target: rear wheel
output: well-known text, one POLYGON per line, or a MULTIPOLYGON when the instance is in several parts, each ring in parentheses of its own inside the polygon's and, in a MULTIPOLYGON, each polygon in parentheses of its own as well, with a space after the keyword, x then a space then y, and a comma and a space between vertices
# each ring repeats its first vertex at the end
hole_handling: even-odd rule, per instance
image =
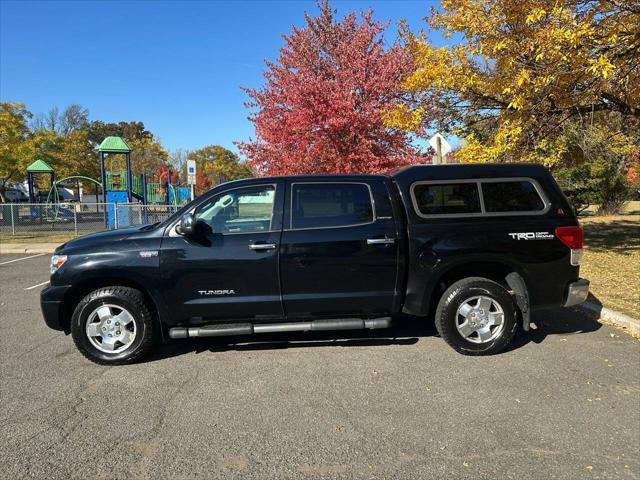
POLYGON ((488 355, 497 353, 505 348, 513 339, 517 326, 517 308, 509 292, 501 285, 488 279, 479 277, 469 277, 453 284, 445 291, 437 307, 435 319, 436 328, 444 340, 458 352, 468 355, 488 355))
POLYGON ((77 347, 84 356, 97 364, 126 364, 134 362, 142 357, 152 349, 155 333, 155 324, 141 292, 129 287, 114 286, 101 288, 90 293, 76 306, 71 323, 71 333, 77 347))

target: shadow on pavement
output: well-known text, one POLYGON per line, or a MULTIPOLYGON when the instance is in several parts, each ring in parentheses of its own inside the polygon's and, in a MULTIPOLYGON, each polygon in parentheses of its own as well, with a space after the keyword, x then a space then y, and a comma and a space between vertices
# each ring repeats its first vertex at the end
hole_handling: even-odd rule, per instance
MULTIPOLYGON (((403 317, 396 320, 393 327, 388 329, 326 332, 295 332, 262 334, 253 336, 200 338, 172 341, 165 345, 159 345, 155 353, 145 361, 151 362, 157 361, 189 353, 274 350, 292 348, 332 347, 364 347, 397 345, 402 346, 414 345, 423 337, 432 337, 438 335, 432 320, 414 317, 403 317)), ((520 329, 512 343, 504 352, 513 351, 531 342, 539 344, 549 335, 568 335, 592 332, 598 330, 601 326, 596 316, 579 309, 560 308, 536 313, 532 319, 538 328, 525 332, 520 329)))
POLYGON ((524 332, 520 329, 511 345, 504 352, 511 351, 521 347, 531 342, 538 344, 542 342, 548 335, 570 335, 593 332, 603 327, 597 320, 598 316, 591 312, 578 308, 559 308, 535 312, 532 316, 532 323, 534 324, 529 332, 524 332))

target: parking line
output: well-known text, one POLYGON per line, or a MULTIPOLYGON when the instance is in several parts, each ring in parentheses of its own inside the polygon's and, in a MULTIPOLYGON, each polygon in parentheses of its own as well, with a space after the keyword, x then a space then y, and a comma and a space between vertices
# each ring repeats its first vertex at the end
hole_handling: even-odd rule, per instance
POLYGON ((36 288, 39 287, 43 286, 49 283, 49 281, 45 281, 45 282, 40 283, 30 287, 24 288, 25 292, 27 290, 31 290, 36 288))
POLYGON ((4 265, 19 261, 37 257, 45 255, 44 253, 40 253, 42 254, 38 254, 25 257, 11 260, 0 263, 0 265, 4 265))

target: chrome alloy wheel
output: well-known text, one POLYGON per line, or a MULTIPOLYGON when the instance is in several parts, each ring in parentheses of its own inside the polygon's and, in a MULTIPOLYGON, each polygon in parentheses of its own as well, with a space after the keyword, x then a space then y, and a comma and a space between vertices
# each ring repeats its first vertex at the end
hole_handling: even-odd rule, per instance
POLYGON ((134 317, 124 308, 120 306, 111 304, 106 304, 97 308, 89 315, 86 326, 86 335, 92 345, 99 350, 106 353, 119 353, 125 350, 132 344, 136 337, 137 326, 134 317))
POLYGON ((495 300, 489 297, 481 295, 472 297, 463 302, 457 310, 456 319, 456 327, 461 336, 470 342, 477 343, 486 343, 495 339, 500 336, 504 328, 504 312, 500 304, 495 300))

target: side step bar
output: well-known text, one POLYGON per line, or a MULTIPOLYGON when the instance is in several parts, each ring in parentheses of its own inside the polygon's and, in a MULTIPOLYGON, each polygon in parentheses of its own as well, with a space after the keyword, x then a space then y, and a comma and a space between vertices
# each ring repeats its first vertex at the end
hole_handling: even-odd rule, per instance
POLYGON ((256 333, 307 331, 326 331, 388 328, 391 324, 391 317, 382 317, 371 319, 337 319, 317 320, 305 322, 297 322, 262 324, 241 323, 229 324, 220 324, 186 328, 182 327, 174 327, 169 330, 169 337, 173 339, 181 339, 195 337, 205 337, 239 335, 250 335, 256 333))

